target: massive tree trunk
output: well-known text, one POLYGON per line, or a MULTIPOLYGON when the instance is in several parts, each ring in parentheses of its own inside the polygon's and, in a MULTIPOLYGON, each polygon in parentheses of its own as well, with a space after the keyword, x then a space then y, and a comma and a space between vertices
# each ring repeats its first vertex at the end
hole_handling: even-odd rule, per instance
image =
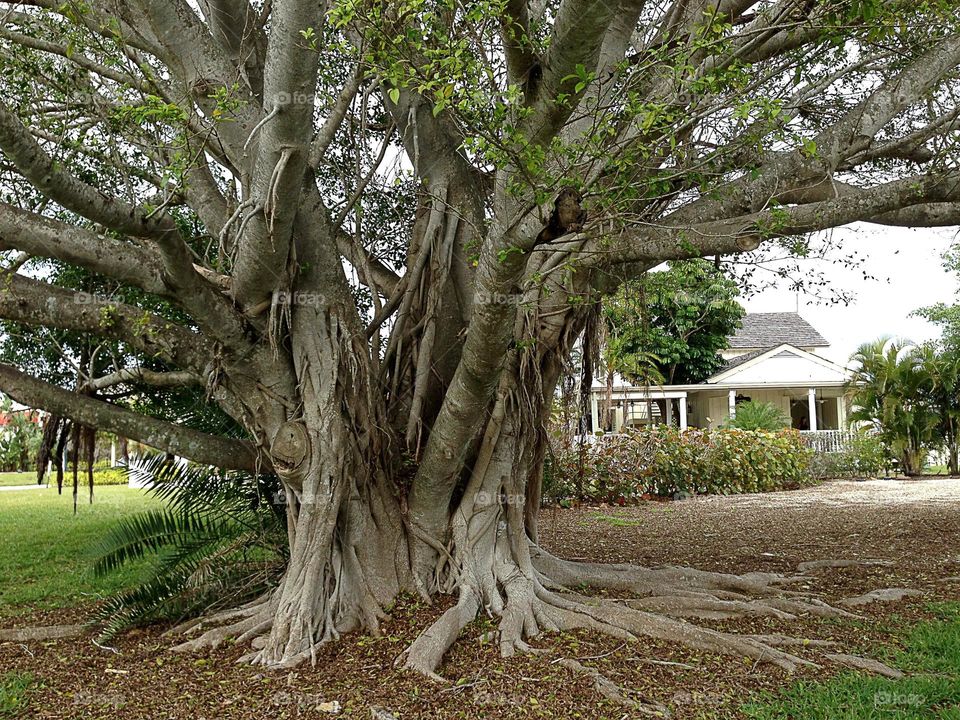
POLYGON ((767 240, 790 239, 857 221, 946 227, 960 221, 960 178, 947 151, 959 117, 952 100, 960 43, 936 5, 882 10, 907 40, 879 43, 853 8, 725 0, 710 14, 697 2, 562 0, 546 15, 540 3, 508 1, 497 18, 484 9, 421 5, 400 12, 390 3, 273 2, 93 0, 82 5, 1 2, 0 57, 13 76, 0 93, 0 138, 5 202, 0 203, 0 253, 18 252, 1 267, 0 319, 99 338, 119 366, 85 385, 118 392, 87 397, 0 364, 0 387, 17 400, 205 464, 279 475, 287 497, 290 563, 278 588, 254 604, 210 619, 214 627, 182 646, 196 649, 234 635, 254 645, 249 660, 284 667, 309 657, 315 646, 352 629, 372 630, 400 592, 455 594, 458 603, 408 649, 407 665, 432 675, 460 629, 482 611, 498 618, 501 650, 516 653, 541 631, 588 626, 629 638, 645 634, 794 667, 799 661, 759 641, 703 631, 674 618, 837 611, 777 588, 787 579, 766 575, 735 577, 680 569, 606 568, 555 559, 538 546, 537 523, 548 418, 557 381, 604 294, 665 261, 751 252, 767 240), (200 387, 245 435, 228 438, 134 411, 129 396, 182 386, 200 387), (32 261, 94 277, 95 296, 30 266, 32 261), (618 603, 586 600, 571 589, 583 582, 638 597, 618 603), (856 52, 822 61, 839 36, 856 52))

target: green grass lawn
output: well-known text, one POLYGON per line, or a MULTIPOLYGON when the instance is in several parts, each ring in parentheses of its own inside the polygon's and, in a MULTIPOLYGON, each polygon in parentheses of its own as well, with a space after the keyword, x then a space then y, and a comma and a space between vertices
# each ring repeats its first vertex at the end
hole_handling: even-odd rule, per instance
POLYGON ((757 720, 960 720, 960 603, 946 603, 934 606, 938 621, 921 623, 904 633, 902 649, 882 649, 877 654, 879 659, 907 673, 907 677, 895 680, 854 672, 845 672, 826 682, 798 682, 782 693, 766 695, 762 701, 745 706, 746 715, 757 720))
POLYGON ((0 472, 0 486, 32 485, 36 484, 36 473, 31 471, 24 472, 0 472))
POLYGON ((27 696, 36 682, 32 675, 23 673, 8 672, 0 677, 0 718, 16 718, 27 702, 27 696))
POLYGON ((139 490, 121 486, 97 486, 93 505, 87 503, 86 489, 82 489, 77 514, 73 513, 72 492, 65 487, 63 495, 58 495, 55 487, 43 489, 0 492, 0 614, 11 614, 35 608, 56 608, 80 604, 127 587, 141 578, 146 568, 146 560, 102 578, 94 577, 91 571, 92 546, 118 519, 158 505, 158 501, 139 490))

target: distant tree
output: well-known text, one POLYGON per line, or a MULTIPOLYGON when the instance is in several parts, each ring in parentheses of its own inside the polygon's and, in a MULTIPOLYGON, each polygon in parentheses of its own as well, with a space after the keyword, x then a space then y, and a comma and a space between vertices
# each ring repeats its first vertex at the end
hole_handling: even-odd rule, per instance
POLYGON ((14 410, 10 399, 4 397, 0 402, 0 411, 6 418, 6 423, 0 436, 0 468, 4 471, 19 471, 25 469, 29 464, 39 445, 41 432, 39 427, 34 420, 37 413, 31 410, 19 411, 14 410))
POLYGON ((916 350, 922 371, 928 376, 928 384, 922 399, 937 419, 936 431, 938 439, 946 451, 948 472, 952 475, 960 474, 960 412, 960 345, 953 342, 939 342, 925 344, 916 350))
POLYGON ((748 401, 737 405, 735 416, 727 422, 726 427, 744 430, 777 431, 790 426, 790 419, 779 407, 772 403, 756 401, 748 401))
MULTIPOLYGON (((954 345, 960 346, 960 303, 955 301, 960 299, 960 286, 958 288, 954 303, 938 303, 920 308, 912 314, 921 317, 940 327, 942 335, 941 340, 945 346, 954 345)), ((960 283, 960 245, 954 244, 942 256, 942 265, 945 270, 955 275, 960 283)))
POLYGON ((738 285, 706 259, 672 262, 667 270, 648 273, 641 278, 623 284, 618 292, 604 301, 604 313, 608 338, 605 347, 604 357, 609 368, 633 380, 641 378, 637 368, 647 369, 652 365, 667 384, 700 382, 719 370, 725 362, 719 353, 727 346, 727 338, 738 328, 745 311, 737 301, 738 285))
MULTIPOLYGON (((940 327, 941 336, 936 342, 927 344, 920 350, 925 368, 931 377, 932 385, 929 400, 939 419, 938 432, 946 450, 948 471, 952 475, 960 474, 960 406, 960 302, 940 303, 918 309, 914 314, 927 320, 940 327)), ((960 278, 960 246, 954 244, 943 256, 943 268, 960 278)), ((960 288, 957 295, 960 300, 960 288)))
POLYGON ((862 422, 878 431, 901 465, 904 473, 909 476, 921 473, 925 453, 938 443, 941 420, 932 398, 935 393, 935 381, 931 369, 932 362, 925 358, 923 351, 903 341, 881 338, 860 346, 851 358, 855 367, 850 387, 853 406, 850 420, 862 422))

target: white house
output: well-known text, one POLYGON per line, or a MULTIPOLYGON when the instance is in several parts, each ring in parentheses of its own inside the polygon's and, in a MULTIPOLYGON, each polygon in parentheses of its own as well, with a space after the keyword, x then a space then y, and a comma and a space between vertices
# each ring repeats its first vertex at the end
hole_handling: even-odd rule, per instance
POLYGON ((618 432, 625 427, 648 423, 648 407, 654 423, 664 422, 684 428, 691 427, 714 428, 724 424, 736 411, 736 404, 749 400, 773 403, 782 408, 794 428, 805 431, 844 430, 847 426, 848 403, 843 395, 851 371, 819 355, 829 344, 813 327, 796 313, 747 313, 737 334, 729 338, 728 348, 722 353, 727 362, 719 372, 699 384, 640 387, 632 385, 615 375, 612 387, 603 379, 594 380, 591 393, 593 432, 618 432))

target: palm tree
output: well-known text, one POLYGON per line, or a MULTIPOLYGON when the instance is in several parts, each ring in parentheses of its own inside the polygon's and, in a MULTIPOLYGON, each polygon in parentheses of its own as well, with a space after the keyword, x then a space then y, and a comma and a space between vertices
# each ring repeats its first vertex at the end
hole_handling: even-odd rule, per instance
POLYGON ((905 474, 911 476, 921 473, 925 453, 937 441, 939 418, 931 401, 935 383, 929 363, 925 361, 923 352, 907 342, 884 337, 861 345, 850 359, 856 365, 849 390, 854 408, 850 420, 861 422, 878 431, 899 461, 905 474))
POLYGON ((957 449, 960 442, 960 348, 954 345, 940 346, 927 343, 918 350, 925 371, 930 377, 932 382, 928 397, 931 409, 938 418, 937 432, 947 451, 947 462, 949 474, 954 475, 960 474, 960 454, 957 449))

